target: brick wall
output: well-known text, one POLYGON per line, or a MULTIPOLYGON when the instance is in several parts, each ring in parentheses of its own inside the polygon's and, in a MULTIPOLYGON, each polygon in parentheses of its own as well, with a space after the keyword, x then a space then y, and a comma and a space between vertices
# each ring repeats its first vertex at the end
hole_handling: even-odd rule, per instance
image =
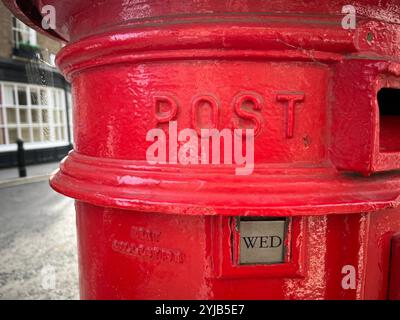
MULTIPOLYGON (((0 58, 11 58, 13 44, 12 43, 12 30, 11 32, 12 24, 12 15, 8 9, 4 5, 0 0, 0 58)), ((61 43, 51 39, 37 32, 37 45, 41 48, 43 58, 46 62, 50 62, 50 54, 56 54, 61 47, 61 43)))
POLYGON ((37 43, 38 45, 41 49, 42 56, 43 58, 46 62, 50 62, 50 55, 52 54, 56 54, 61 48, 61 43, 42 35, 38 33, 37 38, 37 43))
POLYGON ((4 5, 0 0, 0 58, 8 58, 11 56, 12 48, 12 34, 11 32, 12 22, 11 18, 12 16, 10 12, 4 5))

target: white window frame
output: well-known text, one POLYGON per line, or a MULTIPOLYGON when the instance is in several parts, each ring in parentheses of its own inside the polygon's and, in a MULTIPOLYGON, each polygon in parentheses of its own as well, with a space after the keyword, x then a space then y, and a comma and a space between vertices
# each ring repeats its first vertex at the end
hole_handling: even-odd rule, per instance
POLYGON ((15 17, 13 15, 12 20, 13 18, 12 25, 12 38, 13 44, 15 48, 19 48, 19 47, 21 43, 25 43, 34 46, 38 45, 37 44, 37 35, 36 31, 26 25, 15 17), (22 34, 23 41, 20 42, 18 37, 18 33, 22 34))
POLYGON ((24 139, 25 143, 24 145, 26 149, 34 149, 68 145, 67 123, 64 90, 59 88, 51 87, 4 81, 0 81, 0 111, 2 115, 4 123, 0 123, 0 128, 4 133, 5 144, 0 144, 0 152, 3 152, 16 150, 16 142, 10 141, 9 132, 10 129, 17 129, 17 136, 22 138, 22 129, 28 129, 28 139, 24 139), (5 86, 11 87, 14 95, 13 104, 5 102, 5 86), (15 111, 16 124, 12 124, 8 123, 6 108, 15 111), (26 105, 21 105, 19 100, 18 91, 25 90, 26 98, 26 105), (26 123, 21 123, 20 114, 21 109, 27 110, 27 116, 26 123), (31 100, 31 91, 36 91, 37 97, 37 104, 33 104, 31 100), (34 133, 34 129, 39 130, 40 136, 40 141, 35 141, 34 133), (38 113, 38 122, 33 123, 32 114, 34 110, 38 113), (41 90, 47 98, 47 104, 41 102, 41 90), (43 123, 43 119, 44 111, 47 112, 47 123, 43 123), (43 133, 47 127, 49 131, 47 135, 43 133))
MULTIPOLYGON (((68 110, 69 120, 69 127, 71 131, 70 130, 71 138, 70 136, 71 143, 74 143, 74 135, 72 130, 73 126, 73 105, 72 96, 71 92, 69 92, 67 91, 68 110)), ((67 129, 68 131, 68 128, 67 129)))

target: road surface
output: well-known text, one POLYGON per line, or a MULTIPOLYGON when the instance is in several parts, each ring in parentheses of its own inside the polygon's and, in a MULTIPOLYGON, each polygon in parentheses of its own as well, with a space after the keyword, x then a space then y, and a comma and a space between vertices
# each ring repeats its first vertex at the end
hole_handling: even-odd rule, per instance
POLYGON ((43 181, 11 187, 0 188, 0 299, 78 299, 78 277, 76 247, 75 220, 73 200, 56 193, 50 188, 47 181, 43 181))

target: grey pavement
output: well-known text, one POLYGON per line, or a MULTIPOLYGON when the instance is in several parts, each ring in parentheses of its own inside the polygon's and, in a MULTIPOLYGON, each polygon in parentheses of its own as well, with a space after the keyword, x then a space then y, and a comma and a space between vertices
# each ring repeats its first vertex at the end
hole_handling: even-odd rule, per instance
MULTIPOLYGON (((54 170, 58 168, 59 164, 58 162, 51 162, 53 163, 49 163, 32 165, 27 166, 27 176, 30 177, 34 176, 47 175, 54 171, 54 170)), ((16 167, 12 167, 14 168, 10 168, 0 169, 0 181, 15 179, 18 179, 18 168, 16 167)))
MULTIPOLYGON (((0 188, 0 299, 78 299, 78 274, 74 208, 72 200, 56 193, 50 188, 47 181, 42 181, 10 187, 0 188)), ((52 165, 47 166, 50 170, 52 165)))

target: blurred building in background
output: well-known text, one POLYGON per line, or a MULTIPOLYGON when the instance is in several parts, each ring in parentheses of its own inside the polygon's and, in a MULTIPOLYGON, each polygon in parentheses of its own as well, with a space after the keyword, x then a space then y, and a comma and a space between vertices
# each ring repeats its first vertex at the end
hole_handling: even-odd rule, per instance
POLYGON ((16 19, 0 1, 0 168, 5 167, 15 166, 17 161, 16 152, 17 148, 15 143, 17 138, 24 140, 26 152, 25 156, 27 164, 57 161, 64 157, 71 148, 72 144, 71 121, 72 107, 70 87, 64 78, 55 68, 54 61, 57 51, 62 47, 61 43, 43 36, 16 19))

